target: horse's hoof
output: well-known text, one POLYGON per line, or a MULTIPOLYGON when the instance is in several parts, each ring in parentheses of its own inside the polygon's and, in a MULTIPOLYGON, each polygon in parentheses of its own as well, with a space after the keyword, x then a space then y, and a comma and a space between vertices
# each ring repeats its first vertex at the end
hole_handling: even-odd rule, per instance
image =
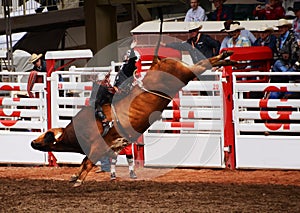
POLYGON ((233 55, 233 53, 235 52, 231 51, 227 50, 229 51, 224 51, 222 54, 222 59, 224 59, 232 55, 233 55))
POLYGON ((224 66, 236 65, 237 63, 237 61, 233 60, 224 60, 223 65, 224 66))
POLYGON ((80 187, 81 186, 83 181, 79 180, 77 180, 73 186, 73 188, 80 187))
POLYGON ((69 181, 69 182, 73 182, 77 181, 78 177, 78 176, 74 174, 75 175, 72 175, 69 181))

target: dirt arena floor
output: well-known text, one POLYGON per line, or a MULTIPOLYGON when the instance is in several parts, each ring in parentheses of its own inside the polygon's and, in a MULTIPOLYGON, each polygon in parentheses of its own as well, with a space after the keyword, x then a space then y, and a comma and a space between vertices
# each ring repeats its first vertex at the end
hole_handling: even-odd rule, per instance
POLYGON ((273 171, 253 170, 241 171, 202 169, 168 169, 146 168, 137 168, 138 180, 129 180, 127 167, 117 167, 117 181, 110 181, 109 173, 95 173, 96 168, 89 174, 83 186, 74 189, 69 181, 70 175, 76 171, 78 167, 14 167, 0 166, 0 212, 99 212, 226 212, 286 212, 293 213, 300 212, 300 171, 273 171))

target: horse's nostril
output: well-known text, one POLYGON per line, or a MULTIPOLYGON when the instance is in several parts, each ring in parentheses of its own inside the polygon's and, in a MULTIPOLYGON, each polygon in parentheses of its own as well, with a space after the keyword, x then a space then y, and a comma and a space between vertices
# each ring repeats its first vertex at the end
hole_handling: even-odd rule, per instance
POLYGON ((31 147, 34 148, 38 147, 38 145, 39 144, 35 143, 35 141, 32 141, 31 143, 31 147))

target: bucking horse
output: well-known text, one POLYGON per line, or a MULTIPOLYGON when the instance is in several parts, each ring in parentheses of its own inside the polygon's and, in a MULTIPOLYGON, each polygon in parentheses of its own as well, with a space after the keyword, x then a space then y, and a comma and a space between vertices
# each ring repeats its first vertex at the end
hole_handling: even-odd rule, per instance
POLYGON ((233 54, 233 52, 224 52, 214 57, 202 60, 193 65, 189 65, 177 59, 171 58, 166 58, 160 59, 158 52, 159 45, 157 45, 151 66, 143 77, 135 77, 134 85, 126 96, 110 103, 102 106, 103 111, 109 121, 114 123, 106 135, 102 137, 103 128, 100 120, 95 117, 95 111, 93 107, 85 107, 75 116, 67 127, 63 128, 54 128, 50 129, 31 142, 33 148, 41 151, 72 152, 80 153, 86 155, 77 173, 72 175, 70 181, 75 182, 73 186, 77 187, 81 185, 90 171, 102 156, 118 154, 124 147, 136 141, 138 137, 146 131, 154 121, 159 120, 162 112, 180 89, 207 70, 217 66, 226 66, 235 64, 235 61, 225 60, 227 57, 233 54))

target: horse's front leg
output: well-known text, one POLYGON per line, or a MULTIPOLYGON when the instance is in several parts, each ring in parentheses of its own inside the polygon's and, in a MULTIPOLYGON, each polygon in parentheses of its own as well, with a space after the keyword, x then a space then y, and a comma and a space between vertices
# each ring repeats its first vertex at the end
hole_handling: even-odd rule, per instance
POLYGON ((78 172, 73 175, 72 174, 71 180, 73 177, 75 182, 73 186, 73 187, 77 187, 81 186, 87 175, 91 170, 94 166, 93 162, 88 159, 86 156, 82 163, 78 172))

